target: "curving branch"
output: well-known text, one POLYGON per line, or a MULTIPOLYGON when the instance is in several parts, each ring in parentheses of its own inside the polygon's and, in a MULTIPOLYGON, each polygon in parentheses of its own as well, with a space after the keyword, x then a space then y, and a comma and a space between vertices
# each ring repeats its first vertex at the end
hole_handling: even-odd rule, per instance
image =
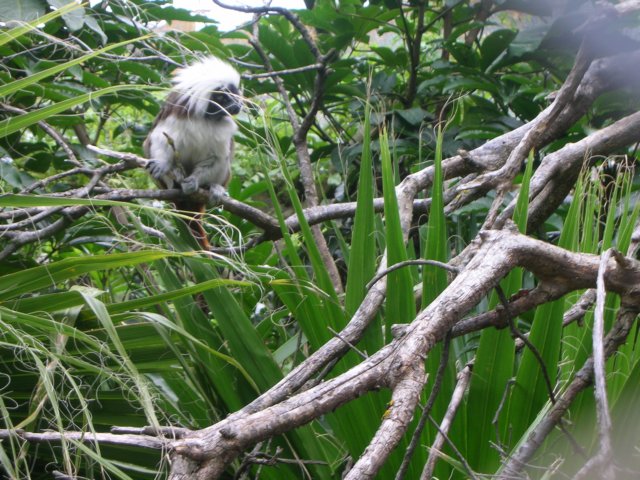
MULTIPOLYGON (((215 425, 175 442, 174 455, 191 459, 190 468, 196 478, 216 478, 237 455, 252 444, 304 424, 373 389, 384 387, 394 390, 409 375, 415 383, 417 378, 415 371, 439 339, 458 322, 461 316, 472 308, 513 268, 520 266, 530 271, 542 281, 566 282, 576 289, 588 288, 595 285, 600 265, 599 258, 593 255, 573 253, 523 235, 506 231, 483 231, 480 236, 482 245, 472 260, 436 300, 408 326, 404 335, 344 374, 304 391, 291 395, 268 407, 255 402, 215 425)), ((606 289, 620 294, 627 304, 640 308, 640 262, 627 258, 623 264, 612 259, 607 263, 606 289)), ((374 464, 369 457, 357 470, 362 479, 374 475, 384 459, 377 458, 374 464)), ((182 478, 180 470, 174 470, 172 478, 182 478)), ((292 378, 282 381, 292 386, 292 378)), ((379 455, 385 455, 382 450, 376 449, 379 455)))
POLYGON ((14 437, 20 440, 32 443, 58 443, 64 440, 71 441, 76 441, 89 444, 93 444, 116 445, 160 450, 168 444, 157 436, 134 433, 117 434, 111 433, 71 432, 58 433, 60 432, 47 432, 37 433, 20 430, 14 430, 0 429, 0 440, 8 439, 14 437))
MULTIPOLYGON (((394 401, 381 425, 380 435, 400 435, 418 402, 413 400, 424 384, 424 359, 439 339, 458 323, 461 316, 475 306, 513 267, 524 267, 542 281, 568 285, 575 289, 595 287, 601 262, 598 256, 571 252, 524 235, 504 230, 480 232, 481 245, 476 255, 467 266, 434 302, 416 317, 402 336, 352 369, 337 377, 295 394, 271 406, 257 409, 246 407, 214 425, 199 431, 180 431, 180 438, 168 441, 168 447, 174 460, 170 478, 216 479, 231 461, 252 444, 304 424, 367 392, 381 387, 394 390, 394 401)), ((640 262, 627 257, 607 259, 604 281, 606 289, 623 297, 624 310, 605 340, 605 353, 609 357, 624 340, 640 307, 640 262)), ((526 463, 526 456, 531 455, 568 406, 566 393, 561 395, 551 411, 549 420, 544 422, 545 436, 539 428, 531 434, 536 440, 522 446, 523 452, 511 459, 502 478, 509 478, 516 473, 508 468, 522 468, 526 463)), ((375 456, 366 456, 349 472, 350 478, 372 478, 388 453, 388 449, 374 441, 375 456)), ((593 373, 593 361, 577 374, 567 391, 574 395, 590 383, 593 373)), ((102 438, 107 442, 129 445, 132 441, 124 436, 120 441, 116 435, 102 438)), ((45 441, 58 441, 61 436, 56 434, 45 441)), ((28 441, 40 441, 38 437, 24 438, 28 441)), ((159 443, 148 448, 163 448, 159 443)), ((13 433, 4 431, 5 437, 13 433)))

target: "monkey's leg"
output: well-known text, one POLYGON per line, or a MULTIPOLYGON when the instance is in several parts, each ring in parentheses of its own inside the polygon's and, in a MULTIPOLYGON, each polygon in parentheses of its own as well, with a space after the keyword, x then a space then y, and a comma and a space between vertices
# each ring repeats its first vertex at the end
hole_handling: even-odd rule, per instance
POLYGON ((209 187, 213 201, 216 197, 218 201, 225 192, 223 185, 227 182, 230 175, 230 170, 228 162, 221 161, 217 159, 213 159, 213 161, 209 161, 198 164, 190 175, 183 180, 182 185, 182 190, 188 194, 195 192, 199 188, 209 187))
POLYGON ((217 184, 214 184, 210 186, 209 196, 209 200, 212 205, 216 205, 219 204, 224 196, 229 195, 225 187, 217 184))

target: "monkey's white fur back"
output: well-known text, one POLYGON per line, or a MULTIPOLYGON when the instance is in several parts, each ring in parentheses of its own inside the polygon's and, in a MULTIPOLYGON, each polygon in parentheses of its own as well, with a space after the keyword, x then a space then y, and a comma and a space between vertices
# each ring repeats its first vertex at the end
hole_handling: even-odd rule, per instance
POLYGON ((150 160, 148 168, 152 176, 162 182, 165 188, 175 188, 179 186, 187 193, 192 193, 199 188, 210 188, 212 194, 226 184, 230 176, 230 166, 233 153, 233 136, 238 129, 231 116, 240 110, 239 88, 240 76, 234 68, 217 58, 208 57, 178 71, 173 81, 174 85, 145 142, 145 153, 150 160))

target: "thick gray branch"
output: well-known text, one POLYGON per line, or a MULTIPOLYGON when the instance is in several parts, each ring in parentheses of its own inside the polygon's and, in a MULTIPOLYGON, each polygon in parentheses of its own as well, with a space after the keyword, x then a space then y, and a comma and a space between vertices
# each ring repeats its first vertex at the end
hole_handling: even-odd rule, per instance
MULTIPOLYGON (((590 288, 595 285, 599 267, 599 256, 574 253, 522 235, 505 231, 481 231, 482 244, 477 254, 437 299, 408 326, 404 335, 344 374, 316 386, 269 407, 257 409, 261 402, 254 402, 251 407, 231 415, 217 424, 175 443, 176 453, 193 460, 190 464, 195 479, 216 478, 240 452, 254 443, 306 423, 375 388, 386 386, 391 388, 428 354, 439 339, 450 329, 472 308, 479 303, 512 268, 519 266, 526 268, 543 281, 569 285, 574 289, 590 288)), ((606 288, 640 307, 640 262, 628 258, 624 265, 612 260, 607 265, 606 288)), ((184 478, 177 475, 171 478, 184 478)))

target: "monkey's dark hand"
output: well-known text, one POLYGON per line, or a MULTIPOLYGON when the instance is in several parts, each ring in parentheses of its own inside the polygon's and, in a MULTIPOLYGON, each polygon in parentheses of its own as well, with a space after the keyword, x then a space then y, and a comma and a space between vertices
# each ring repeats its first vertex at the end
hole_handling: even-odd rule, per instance
POLYGON ((197 176, 191 175, 184 179, 181 183, 181 188, 184 193, 189 195, 195 193, 199 188, 199 182, 197 176))
POLYGON ((172 166, 166 162, 159 161, 155 160, 149 160, 146 166, 146 168, 152 177, 158 179, 168 174, 172 170, 172 166))

